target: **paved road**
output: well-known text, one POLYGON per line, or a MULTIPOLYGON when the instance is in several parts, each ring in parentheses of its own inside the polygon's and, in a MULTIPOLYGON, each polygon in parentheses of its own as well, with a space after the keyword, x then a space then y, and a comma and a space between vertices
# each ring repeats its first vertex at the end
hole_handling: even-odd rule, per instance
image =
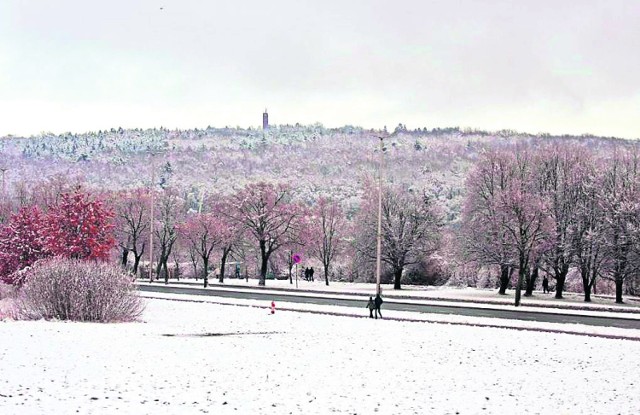
MULTIPOLYGON (((636 329, 640 329, 640 319, 583 316, 533 312, 531 311, 476 308, 466 303, 462 303, 458 306, 452 306, 424 304, 414 304, 403 302, 399 300, 387 300, 383 305, 383 314, 385 309, 426 313, 461 315, 465 316, 510 319, 556 323, 571 323, 587 325, 636 329)), ((167 286, 161 283, 157 285, 139 285, 141 291, 221 297, 270 301, 353 307, 361 308, 366 315, 365 305, 367 300, 367 296, 362 296, 362 300, 349 299, 338 296, 327 298, 286 294, 264 293, 258 290, 249 292, 239 292, 228 290, 221 290, 211 286, 207 289, 192 287, 167 286)))

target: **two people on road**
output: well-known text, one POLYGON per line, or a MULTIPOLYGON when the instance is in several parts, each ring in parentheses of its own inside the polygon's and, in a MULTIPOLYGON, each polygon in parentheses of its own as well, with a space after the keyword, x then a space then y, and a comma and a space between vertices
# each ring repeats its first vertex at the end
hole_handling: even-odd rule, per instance
POLYGON ((380 295, 381 294, 377 294, 374 300, 370 295, 366 308, 368 308, 370 312, 370 318, 374 318, 374 309, 375 311, 375 319, 377 319, 379 315, 382 320, 382 317, 380 308, 383 301, 380 295))

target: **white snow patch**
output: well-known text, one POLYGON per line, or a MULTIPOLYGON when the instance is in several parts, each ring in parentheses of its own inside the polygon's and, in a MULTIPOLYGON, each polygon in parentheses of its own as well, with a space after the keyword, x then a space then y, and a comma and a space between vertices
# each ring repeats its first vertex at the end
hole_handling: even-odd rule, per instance
POLYGON ((0 322, 0 413, 8 414, 75 413, 181 414, 202 413, 229 414, 320 414, 332 413, 359 414, 481 414, 535 413, 540 414, 640 414, 637 369, 640 365, 640 342, 500 329, 350 318, 280 311, 271 316, 266 309, 190 302, 148 300, 143 323, 109 324, 45 322, 0 322))

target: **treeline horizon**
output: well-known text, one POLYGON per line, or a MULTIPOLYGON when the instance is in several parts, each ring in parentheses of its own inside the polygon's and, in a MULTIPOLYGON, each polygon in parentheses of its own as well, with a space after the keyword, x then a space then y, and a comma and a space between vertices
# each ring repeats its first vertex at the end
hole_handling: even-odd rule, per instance
MULTIPOLYGON (((360 228, 357 236, 350 235, 351 243, 359 243, 360 247, 353 246, 351 257, 339 259, 333 273, 335 279, 368 281, 371 277, 371 255, 366 251, 372 234, 363 213, 371 195, 377 193, 375 185, 379 171, 379 140, 364 130, 333 132, 316 125, 291 129, 255 130, 245 135, 228 135, 198 130, 188 132, 120 130, 90 137, 67 136, 58 139, 16 140, 4 145, 0 160, 4 180, 3 223, 21 206, 38 205, 45 208, 59 194, 79 186, 94 194, 145 192, 152 188, 161 193, 174 193, 187 210, 196 211, 213 199, 226 199, 257 183, 287 184, 291 203, 310 209, 320 200, 330 200, 337 205, 347 222, 360 228)), ((571 272, 559 274, 550 266, 533 267, 541 247, 530 248, 526 263, 506 256, 500 261, 479 256, 459 240, 462 230, 470 230, 469 205, 478 192, 469 179, 479 175, 478 167, 488 162, 487 154, 529 154, 531 158, 527 179, 529 192, 537 199, 550 197, 548 190, 542 190, 538 171, 548 164, 543 155, 574 153, 585 156, 572 162, 586 171, 585 163, 599 163, 602 172, 615 154, 634 153, 639 145, 636 141, 593 138, 558 139, 543 137, 460 135, 455 132, 431 136, 416 136, 398 130, 386 139, 383 169, 384 188, 394 190, 395 197, 386 201, 394 215, 408 214, 400 206, 413 208, 412 217, 422 217, 429 226, 414 228, 415 232, 429 236, 415 245, 423 251, 389 258, 384 278, 400 287, 400 282, 412 284, 453 284, 501 288, 505 286, 505 272, 510 277, 506 286, 523 287, 527 295, 544 274, 559 280, 558 290, 582 291, 588 288, 616 291, 620 288, 597 277, 585 287, 574 275, 577 268, 567 253, 566 262, 571 272), (407 195, 423 198, 406 200, 407 195)), ((634 267, 625 271, 623 290, 627 294, 637 293, 637 277, 634 267)), ((595 180, 593 174, 579 180, 595 180)), ((511 252, 522 248, 513 243, 511 252)), ((636 187, 635 177, 627 182, 636 187)), ((627 216, 635 220, 636 211, 627 216)), ((629 236, 635 245, 635 234, 629 236)))

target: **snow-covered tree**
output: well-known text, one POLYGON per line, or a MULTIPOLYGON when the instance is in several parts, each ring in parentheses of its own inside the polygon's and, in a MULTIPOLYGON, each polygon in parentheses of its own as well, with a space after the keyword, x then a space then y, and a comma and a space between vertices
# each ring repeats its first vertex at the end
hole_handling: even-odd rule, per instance
MULTIPOLYGON (((401 279, 406 266, 418 263, 422 256, 430 255, 437 248, 440 237, 441 217, 434 199, 424 192, 400 186, 388 186, 384 188, 382 199, 382 224, 381 235, 382 245, 381 260, 392 268, 394 279, 394 289, 401 289, 401 279)), ((362 204, 362 209, 358 223, 360 229, 359 234, 358 248, 371 259, 376 259, 376 247, 378 200, 376 196, 377 190, 369 189, 362 204)))
POLYGON ((15 279, 16 277, 15 273, 34 264, 37 260, 51 256, 45 246, 43 231, 45 227, 45 218, 38 207, 35 206, 31 207, 24 207, 12 216, 8 224, 0 227, 0 280, 10 284, 18 284, 21 282, 15 279))
POLYGON ((49 207, 43 231, 43 242, 47 251, 54 256, 78 259, 92 259, 105 260, 109 258, 111 251, 115 244, 113 236, 113 221, 114 213, 100 200, 91 198, 89 194, 77 191, 71 194, 67 193, 62 194, 59 202, 49 207))
POLYGON ((321 197, 317 202, 312 212, 308 233, 310 237, 309 246, 309 252, 321 262, 323 266, 323 271, 326 285, 329 285, 329 275, 332 264, 337 255, 339 255, 344 248, 345 244, 345 237, 349 231, 349 226, 342 210, 336 201, 327 198, 321 197))
POLYGON ((260 270, 259 285, 265 285, 269 260, 271 255, 289 242, 292 229, 297 226, 297 222, 301 217, 300 208, 291 201, 291 189, 284 185, 277 185, 261 182, 260 183, 250 184, 230 197, 231 208, 225 214, 229 220, 233 221, 240 225, 257 244, 260 255, 260 270))

